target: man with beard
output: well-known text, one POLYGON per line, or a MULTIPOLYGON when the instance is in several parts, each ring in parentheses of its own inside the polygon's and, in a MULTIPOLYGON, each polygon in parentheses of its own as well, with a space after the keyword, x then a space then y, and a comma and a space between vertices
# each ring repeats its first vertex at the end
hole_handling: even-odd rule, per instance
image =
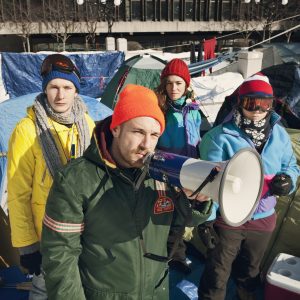
POLYGON ((204 202, 201 211, 192 210, 184 193, 175 191, 172 187, 150 178, 144 168, 144 160, 147 154, 153 152, 159 138, 165 127, 164 115, 159 107, 157 98, 154 92, 145 87, 129 84, 122 91, 112 116, 100 122, 96 127, 91 144, 82 157, 76 160, 57 174, 49 196, 44 221, 42 242, 43 264, 49 299, 88 299, 92 300, 125 299, 129 300, 152 299, 162 300, 169 299, 167 241, 170 227, 180 227, 186 225, 186 219, 190 214, 197 225, 206 220, 210 214, 212 202, 204 202))

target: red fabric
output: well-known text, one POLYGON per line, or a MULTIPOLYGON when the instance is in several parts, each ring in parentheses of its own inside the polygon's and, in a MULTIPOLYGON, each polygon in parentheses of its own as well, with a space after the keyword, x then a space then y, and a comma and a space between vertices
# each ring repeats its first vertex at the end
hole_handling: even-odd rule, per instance
POLYGON ((157 120, 160 124, 161 130, 161 134, 164 130, 165 126, 165 121, 164 116, 158 104, 158 100, 156 94, 151 90, 145 87, 137 85, 132 84, 128 84, 119 95, 119 99, 115 107, 112 117, 112 121, 110 127, 111 130, 121 124, 134 118, 139 117, 151 117, 157 120))
POLYGON ((163 70, 161 74, 161 79, 162 79, 170 75, 176 75, 182 78, 186 83, 187 87, 189 87, 190 83, 190 79, 191 79, 188 67, 184 61, 176 58, 177 59, 173 59, 169 62, 167 64, 163 70))
MULTIPOLYGON (((216 43, 216 39, 214 36, 214 38, 207 40, 203 40, 203 45, 204 55, 203 59, 206 60, 211 59, 216 57, 215 52, 216 43)), ((212 68, 210 68, 210 73, 212 73, 212 68)), ((205 71, 203 71, 203 75, 205 75, 205 71)))
POLYGON ((204 40, 203 44, 204 54, 204 60, 206 60, 211 59, 216 57, 215 53, 216 39, 217 38, 212 38, 214 39, 204 40))

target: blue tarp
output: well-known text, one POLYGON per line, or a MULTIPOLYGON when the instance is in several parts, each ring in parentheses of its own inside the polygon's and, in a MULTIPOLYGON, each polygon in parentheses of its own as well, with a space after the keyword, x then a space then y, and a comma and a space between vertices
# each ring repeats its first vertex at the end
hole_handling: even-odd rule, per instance
MULTIPOLYGON (((36 92, 41 92, 41 87, 42 79, 40 75, 40 67, 43 60, 48 54, 7 53, 6 53, 1 53, 2 59, 2 75, 5 88, 10 97, 13 98, 36 92)), ((71 58, 78 68, 81 75, 81 89, 80 93, 95 98, 100 98, 105 88, 117 70, 123 62, 125 57, 124 52, 105 52, 89 54, 85 53, 81 54, 65 54, 71 58)))
POLYGON ((12 266, 14 267, 0 269, 0 275, 1 277, 4 281, 2 286, 0 286, 0 299, 7 300, 28 300, 29 292, 25 290, 21 290, 14 287, 19 283, 23 283, 29 280, 27 278, 17 266, 12 266))
MULTIPOLYGON (((17 122, 26 115, 26 108, 32 104, 35 98, 38 93, 34 93, 32 94, 26 95, 5 101, 0 104, 0 166, 0 197, 2 194, 2 192, 6 170, 6 163, 7 159, 5 154, 6 154, 8 147, 8 142, 11 134, 17 122)), ((101 103, 97 100, 93 98, 86 96, 81 95, 88 108, 89 114, 95 121, 100 120, 111 114, 112 110, 101 103)), ((0 204, 2 207, 3 204, 0 198, 0 204)))

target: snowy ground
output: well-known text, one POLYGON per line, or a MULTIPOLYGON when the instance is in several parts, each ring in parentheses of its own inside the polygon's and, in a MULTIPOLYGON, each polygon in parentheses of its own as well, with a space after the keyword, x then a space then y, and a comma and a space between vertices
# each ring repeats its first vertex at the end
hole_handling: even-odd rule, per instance
POLYGON ((229 72, 214 76, 197 77, 192 79, 192 85, 194 90, 197 97, 201 102, 202 106, 201 107, 202 111, 207 115, 209 123, 213 123, 220 108, 226 96, 232 94, 237 87, 243 82, 243 76, 238 73, 229 72))

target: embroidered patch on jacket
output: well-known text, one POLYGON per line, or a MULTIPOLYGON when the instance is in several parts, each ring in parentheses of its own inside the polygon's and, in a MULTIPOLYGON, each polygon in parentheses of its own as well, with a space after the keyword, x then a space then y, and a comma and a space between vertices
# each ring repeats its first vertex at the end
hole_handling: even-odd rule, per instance
POLYGON ((173 212, 174 210, 174 205, 172 199, 166 196, 159 196, 159 197, 156 201, 154 207, 154 214, 160 214, 169 212, 173 212))

